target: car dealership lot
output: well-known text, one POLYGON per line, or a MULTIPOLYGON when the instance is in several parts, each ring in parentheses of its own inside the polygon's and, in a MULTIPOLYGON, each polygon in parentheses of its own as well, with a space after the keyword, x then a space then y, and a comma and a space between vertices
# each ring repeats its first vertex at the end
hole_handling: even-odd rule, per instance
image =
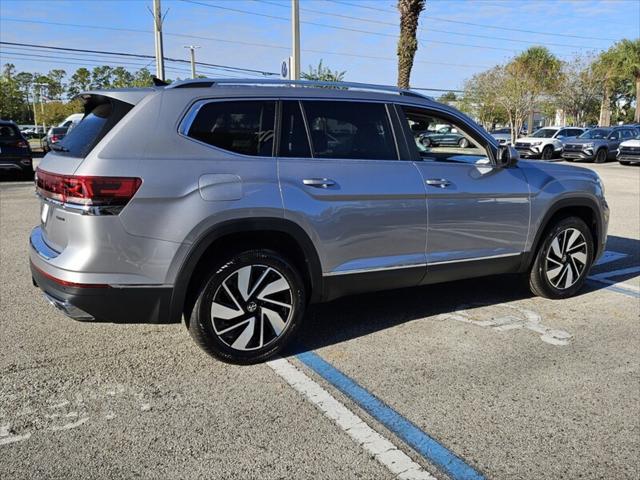
MULTIPOLYGON (((337 388, 308 366, 304 352, 314 352, 396 413, 477 473, 492 478, 638 478, 640 466, 640 384, 639 377, 640 323, 640 167, 624 167, 614 163, 590 166, 602 175, 612 212, 607 257, 591 271, 594 279, 579 296, 560 302, 531 297, 527 288, 512 277, 488 278, 346 298, 311 309, 296 347, 289 350, 288 360, 433 476, 446 479, 435 448, 409 448, 412 433, 400 425, 393 433, 383 426, 386 413, 378 408, 363 410, 352 387, 337 388)), ((188 478, 394 478, 394 474, 269 365, 241 367, 224 364, 210 358, 195 346, 182 325, 123 325, 74 322, 51 308, 30 283, 26 242, 30 228, 39 221, 38 204, 28 182, 0 183, 0 478, 97 478, 101 477, 188 478)))

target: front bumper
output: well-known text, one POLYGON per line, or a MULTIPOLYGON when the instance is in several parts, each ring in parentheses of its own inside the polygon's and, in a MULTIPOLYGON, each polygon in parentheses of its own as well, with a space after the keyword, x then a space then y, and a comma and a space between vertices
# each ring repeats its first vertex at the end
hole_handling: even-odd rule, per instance
POLYGON ((37 255, 39 267, 35 265, 33 259, 29 262, 34 285, 41 289, 47 301, 68 316, 77 320, 88 321, 94 320, 117 323, 165 323, 169 322, 170 307, 173 291, 172 287, 152 285, 117 285, 76 283, 60 279, 64 272, 49 263, 50 259, 55 258, 56 253, 43 241, 39 227, 31 232, 30 243, 31 255, 37 255))
POLYGON ((540 158, 541 156, 541 152, 530 148, 522 147, 515 147, 519 154, 521 158, 527 158, 531 159, 540 158))
POLYGON ((566 151, 562 153, 562 158, 567 159, 571 159, 571 160, 575 159, 584 160, 593 160, 594 158, 594 153, 590 153, 582 151, 566 151))
POLYGON ((620 154, 616 157, 618 161, 624 161, 636 163, 640 163, 640 155, 634 155, 620 154))

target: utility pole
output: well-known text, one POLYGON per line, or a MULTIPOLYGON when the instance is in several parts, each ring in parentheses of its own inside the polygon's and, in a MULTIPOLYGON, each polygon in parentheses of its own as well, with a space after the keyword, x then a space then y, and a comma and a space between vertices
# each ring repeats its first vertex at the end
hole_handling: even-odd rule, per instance
POLYGON ((292 21, 292 53, 291 78, 294 80, 300 80, 300 38, 299 15, 299 0, 292 0, 292 13, 291 17, 292 21))
POLYGON ((162 26, 163 20, 161 10, 161 5, 160 0, 153 0, 153 15, 154 21, 155 43, 156 69, 156 77, 162 80, 166 79, 165 78, 163 48, 162 26))
POLYGON ((200 46, 194 45, 183 46, 186 48, 190 49, 190 57, 191 65, 192 79, 196 79, 196 72, 195 53, 195 49, 200 48, 200 46))
MULTIPOLYGON (((43 87, 48 85, 44 83, 34 83, 34 115, 35 113, 35 87, 38 87, 38 89, 41 111, 41 117, 43 132, 46 136, 46 125, 45 121, 44 102, 43 87)), ((36 126, 36 132, 37 130, 37 124, 36 126)))

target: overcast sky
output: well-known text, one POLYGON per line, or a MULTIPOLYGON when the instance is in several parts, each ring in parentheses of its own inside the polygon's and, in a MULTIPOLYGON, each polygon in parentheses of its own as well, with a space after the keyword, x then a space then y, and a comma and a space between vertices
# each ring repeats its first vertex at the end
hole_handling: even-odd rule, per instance
MULTIPOLYGON (((458 90, 472 74, 504 61, 533 44, 545 45, 560 58, 570 58, 573 53, 604 50, 619 39, 640 37, 640 0, 519 0, 427 0, 427 7, 420 20, 419 45, 411 86, 458 90)), ((281 60, 290 54, 290 0, 197 0, 193 3, 181 0, 162 0, 162 8, 167 11, 164 26, 165 57, 188 59, 188 54, 183 45, 200 44, 196 59, 205 62, 279 72, 281 60)), ((5 41, 154 55, 150 0, 38 1, 34 0, 0 0, 0 40, 5 41)), ((320 60, 333 69, 346 71, 346 80, 374 83, 394 84, 396 80, 396 48, 398 16, 394 0, 300 0, 302 61, 303 71, 320 60)), ((100 64, 123 65, 132 70, 145 65, 155 72, 154 61, 69 53, 50 53, 0 45, 0 63, 14 63, 18 70, 45 72, 56 67, 71 72, 83 64, 90 67, 100 64)), ((167 77, 189 77, 188 65, 167 62, 167 77)), ((216 69, 198 72, 216 77, 216 69)), ((222 75, 239 75, 217 70, 222 75)))

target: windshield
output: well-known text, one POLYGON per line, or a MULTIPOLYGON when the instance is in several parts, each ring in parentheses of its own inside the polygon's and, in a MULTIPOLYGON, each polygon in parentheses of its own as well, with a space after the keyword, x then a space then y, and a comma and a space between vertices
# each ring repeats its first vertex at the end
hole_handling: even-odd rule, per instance
POLYGON ((510 129, 508 128, 502 128, 500 129, 494 130, 490 133, 495 134, 510 134, 510 129))
POLYGON ((552 138, 554 134, 558 131, 557 129, 553 129, 543 128, 544 129, 540 129, 532 134, 531 137, 538 138, 552 138))
POLYGON ((607 129, 593 129, 584 133, 577 138, 586 139, 604 139, 609 135, 611 131, 607 129))

